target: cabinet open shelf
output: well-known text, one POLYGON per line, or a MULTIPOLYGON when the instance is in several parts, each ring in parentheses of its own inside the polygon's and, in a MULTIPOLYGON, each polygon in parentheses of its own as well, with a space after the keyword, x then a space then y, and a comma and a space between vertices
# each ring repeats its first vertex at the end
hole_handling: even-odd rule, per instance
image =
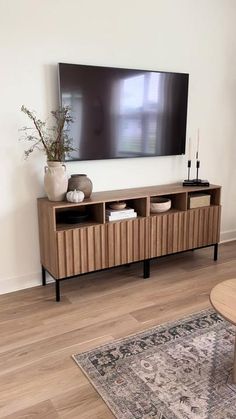
POLYGON ((210 195, 210 205, 220 205, 220 194, 221 190, 219 189, 214 189, 205 191, 198 192, 193 191, 188 193, 188 196, 192 196, 200 194, 210 195))
POLYGON ((150 210, 150 215, 156 215, 173 212, 174 211, 186 211, 187 209, 187 193, 183 192, 183 193, 170 194, 154 195, 151 196, 150 199, 159 197, 169 199, 171 202, 171 207, 168 211, 160 213, 152 213, 150 210))
POLYGON ((60 207, 55 209, 56 230, 58 231, 75 228, 82 228, 86 226, 99 224, 104 223, 104 203, 90 204, 85 205, 84 206, 82 202, 80 205, 60 207))
MULTIPOLYGON (((137 216, 142 216, 144 217, 148 215, 148 200, 150 200, 146 197, 142 198, 126 199, 121 201, 126 203, 126 208, 124 208, 124 211, 127 207, 128 208, 134 209, 135 212, 137 212, 137 216)), ((114 203, 112 202, 107 202, 105 206, 106 209, 110 209, 110 204, 114 203)))
POLYGON ((199 205, 199 207, 197 203, 196 204, 195 208, 202 207, 207 207, 216 205, 220 205, 221 192, 220 188, 215 188, 205 191, 194 191, 188 192, 187 198, 188 208, 189 209, 191 209, 190 200, 191 199, 197 198, 199 205), (204 201, 206 201, 206 205, 205 206, 204 201))

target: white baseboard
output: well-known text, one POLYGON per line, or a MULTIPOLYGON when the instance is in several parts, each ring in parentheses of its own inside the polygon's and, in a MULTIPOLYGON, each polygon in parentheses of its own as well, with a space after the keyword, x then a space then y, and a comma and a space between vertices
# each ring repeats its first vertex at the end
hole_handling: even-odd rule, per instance
MULTIPOLYGON (((41 273, 42 272, 35 272, 33 273, 19 276, 15 277, 3 278, 0 279, 0 294, 4 294, 33 287, 38 286, 42 284, 41 273)), ((48 274, 47 275, 47 283, 53 282, 53 281, 52 277, 48 274)))
POLYGON ((236 230, 228 230, 230 231, 221 232, 220 237, 220 243, 222 243, 230 241, 236 240, 236 230))

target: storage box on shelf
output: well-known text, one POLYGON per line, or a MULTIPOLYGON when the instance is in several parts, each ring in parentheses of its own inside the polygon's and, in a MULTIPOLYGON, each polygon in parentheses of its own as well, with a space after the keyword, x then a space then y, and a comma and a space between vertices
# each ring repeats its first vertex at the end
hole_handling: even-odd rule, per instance
POLYGON ((212 185, 208 187, 183 187, 177 183, 173 185, 155 186, 113 191, 93 193, 91 197, 78 204, 63 202, 52 202, 44 198, 38 199, 39 230, 43 285, 45 282, 45 271, 47 271, 54 277, 56 285, 56 300, 60 301, 60 280, 89 272, 138 261, 144 261, 144 277, 149 277, 149 262, 151 258, 196 248, 215 245, 214 259, 217 259, 217 246, 219 239, 220 217, 220 186, 212 185), (123 200, 129 208, 133 209, 137 216, 130 219, 108 220, 106 216, 110 203, 123 200), (156 213, 150 213, 150 202, 153 197, 165 197, 171 200, 171 208, 168 212, 156 213), (210 195, 210 206, 188 209, 188 203, 191 195, 203 192, 210 195))
POLYGON ((211 195, 210 194, 200 193, 192 193, 190 194, 189 195, 188 208, 190 209, 202 207, 209 206, 210 204, 211 199, 211 195))

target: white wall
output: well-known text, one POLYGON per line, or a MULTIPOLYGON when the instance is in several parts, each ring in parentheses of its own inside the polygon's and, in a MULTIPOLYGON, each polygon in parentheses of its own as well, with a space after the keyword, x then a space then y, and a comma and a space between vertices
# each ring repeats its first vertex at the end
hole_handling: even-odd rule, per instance
MULTIPOLYGON (((235 161, 236 151, 235 140, 236 84, 235 41, 236 37, 235 22, 236 0, 118 0, 101 0, 97 1, 81 0, 21 0, 9 2, 0 0, 0 141, 1 153, 0 176, 0 232, 0 293, 37 284, 40 280, 40 271, 36 203, 36 198, 43 195, 43 168, 46 158, 36 154, 25 163, 23 156, 24 144, 18 142, 18 129, 29 122, 20 111, 22 103, 35 110, 42 119, 57 105, 57 62, 64 62, 176 71, 190 73, 189 109, 188 114, 188 136, 194 137, 199 126, 201 134, 201 176, 223 186, 222 238, 236 237, 236 218, 235 161)), ((69 173, 87 173, 92 180, 96 191, 181 181, 186 175, 186 158, 180 156, 73 163, 67 165, 69 173)))

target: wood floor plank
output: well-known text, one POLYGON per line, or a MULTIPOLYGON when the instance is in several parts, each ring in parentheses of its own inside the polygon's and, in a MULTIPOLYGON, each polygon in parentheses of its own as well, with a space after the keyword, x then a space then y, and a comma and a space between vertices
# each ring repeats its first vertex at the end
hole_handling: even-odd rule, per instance
POLYGON ((65 306, 72 303, 67 299, 64 299, 63 303, 59 309, 52 305, 53 300, 51 298, 50 300, 46 299, 39 302, 33 302, 23 306, 16 307, 12 307, 1 311, 0 322, 4 322, 7 320, 18 320, 22 318, 30 317, 32 320, 32 315, 38 320, 43 319, 51 314, 52 317, 54 312, 58 313, 58 309, 64 312, 67 310, 65 306))
POLYGON ((94 418, 99 419, 111 419, 115 418, 105 403, 101 399, 99 395, 89 382, 87 385, 81 388, 78 387, 70 391, 52 398, 52 402, 61 418, 66 419, 76 418, 85 419, 89 419, 94 418))
POLYGON ((219 261, 213 262, 213 248, 202 249, 160 258, 151 262, 151 277, 144 281, 142 277, 142 264, 138 263, 130 266, 94 273, 62 283, 62 303, 54 303, 54 284, 34 288, 0 296, 0 418, 18 418, 112 419, 113 415, 71 357, 72 354, 79 353, 119 338, 127 336, 165 322, 171 321, 202 309, 209 307, 209 293, 213 286, 224 280, 236 277, 236 241, 219 245, 219 261))
POLYGON ((2 417, 2 419, 31 419, 35 418, 40 419, 59 419, 60 417, 55 408, 50 400, 46 400, 44 401, 36 404, 27 408, 6 416, 2 417))
POLYGON ((88 381, 84 374, 77 366, 71 355, 81 352, 112 341, 112 336, 106 336, 101 338, 88 340, 89 341, 63 348, 62 350, 55 352, 22 367, 0 375, 0 418, 19 410, 23 410, 34 403, 39 403, 47 399, 49 393, 51 398, 79 387, 88 386, 88 381))
POLYGON ((74 330, 58 335, 38 341, 32 344, 28 344, 2 353, 0 357, 0 376, 4 373, 17 369, 32 363, 36 360, 41 358, 51 353, 59 351, 65 347, 69 347, 76 343, 81 343, 89 340, 107 335, 111 335, 114 330, 121 330, 125 332, 126 330, 136 326, 137 322, 131 315, 126 315, 115 318, 110 321, 105 321, 98 324, 74 330))

